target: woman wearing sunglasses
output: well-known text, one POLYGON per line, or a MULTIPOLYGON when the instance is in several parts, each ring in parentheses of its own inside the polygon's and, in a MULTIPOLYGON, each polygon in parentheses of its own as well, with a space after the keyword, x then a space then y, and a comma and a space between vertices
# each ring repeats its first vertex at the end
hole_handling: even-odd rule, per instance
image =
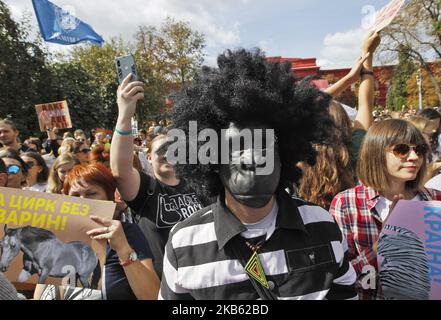
POLYGON ((0 150, 0 157, 4 162, 6 166, 8 178, 7 187, 12 188, 21 189, 26 184, 26 180, 28 172, 25 162, 21 158, 18 152, 14 149, 9 148, 5 148, 0 150))
MULTIPOLYGON (((338 194, 332 201, 330 211, 335 218, 347 240, 352 264, 361 282, 358 289, 361 299, 379 299, 382 295, 375 289, 366 289, 374 287, 365 284, 365 289, 361 286, 365 275, 374 268, 377 272, 377 248, 379 236, 389 214, 391 205, 400 199, 424 201, 441 200, 441 193, 434 190, 423 188, 423 184, 429 148, 423 136, 415 126, 405 120, 389 119, 378 123, 372 126, 365 137, 360 151, 357 169, 357 174, 362 184, 338 194)), ((379 288, 377 283, 374 288, 379 288)))
POLYGON ((21 157, 26 164, 28 171, 27 180, 26 178, 27 186, 23 188, 31 191, 44 192, 46 191, 48 177, 49 175, 49 170, 46 164, 44 159, 36 152, 28 152, 21 155, 21 157))
POLYGON ((73 153, 78 159, 82 165, 86 165, 89 164, 90 158, 89 156, 91 151, 87 144, 85 142, 79 141, 77 140, 73 145, 73 153))

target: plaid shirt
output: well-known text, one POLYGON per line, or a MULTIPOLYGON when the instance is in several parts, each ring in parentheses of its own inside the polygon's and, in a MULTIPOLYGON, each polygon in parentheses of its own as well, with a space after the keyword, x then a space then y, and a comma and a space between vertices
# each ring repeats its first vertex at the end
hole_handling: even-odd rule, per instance
MULTIPOLYGON (((351 262, 358 276, 357 287, 360 299, 381 299, 381 293, 376 290, 363 290, 361 286, 361 281, 369 270, 362 270, 366 266, 374 266, 378 272, 377 255, 372 249, 373 244, 379 240, 379 235, 382 228, 382 220, 375 207, 379 199, 380 194, 372 188, 364 185, 359 185, 354 188, 345 191, 338 194, 332 201, 330 211, 339 225, 343 234, 347 238, 349 253, 351 262)), ((422 188, 418 194, 423 201, 441 200, 441 192, 430 189, 422 188)), ((377 281, 376 288, 379 288, 377 281)))

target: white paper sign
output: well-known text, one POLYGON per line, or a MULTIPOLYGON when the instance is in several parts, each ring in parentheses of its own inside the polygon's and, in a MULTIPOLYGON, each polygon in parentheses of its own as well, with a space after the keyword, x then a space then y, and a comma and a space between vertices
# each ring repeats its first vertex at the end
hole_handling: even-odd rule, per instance
POLYGON ((394 19, 404 4, 406 0, 393 0, 386 6, 377 14, 375 22, 372 28, 374 31, 378 32, 382 30, 388 26, 394 19))

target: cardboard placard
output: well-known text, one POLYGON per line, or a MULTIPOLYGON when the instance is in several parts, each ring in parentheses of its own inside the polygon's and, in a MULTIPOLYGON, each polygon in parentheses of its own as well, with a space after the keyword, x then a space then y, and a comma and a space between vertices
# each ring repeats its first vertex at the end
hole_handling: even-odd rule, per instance
POLYGON ((6 188, 0 188, 0 238, 2 249, 0 260, 0 269, 4 272, 8 279, 19 287, 23 287, 23 283, 65 285, 97 289, 101 288, 102 268, 105 262, 106 242, 102 241, 91 240, 86 232, 100 226, 90 219, 91 215, 112 219, 115 208, 115 203, 108 201, 99 201, 61 195, 6 188))
POLYGON ((72 124, 71 120, 68 106, 66 101, 60 101, 56 102, 41 104, 35 106, 39 123, 40 129, 42 132, 48 129, 56 128, 61 129, 72 128, 72 124))

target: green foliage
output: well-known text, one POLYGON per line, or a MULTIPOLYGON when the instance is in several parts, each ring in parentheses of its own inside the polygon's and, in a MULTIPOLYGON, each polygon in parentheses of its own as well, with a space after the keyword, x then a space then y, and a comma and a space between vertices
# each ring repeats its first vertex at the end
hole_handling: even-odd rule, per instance
POLYGON ((118 85, 115 63, 115 58, 130 53, 134 54, 139 75, 146 84, 146 92, 144 101, 138 104, 136 117, 141 123, 159 114, 165 114, 165 100, 172 91, 191 81, 202 64, 204 57, 205 40, 203 35, 192 30, 188 23, 178 21, 168 18, 159 29, 151 26, 141 26, 132 43, 124 43, 121 38, 112 38, 102 47, 90 45, 76 45, 70 56, 65 56, 57 62, 53 62, 50 53, 45 52, 40 36, 33 40, 29 40, 33 31, 27 18, 18 23, 13 20, 6 4, 0 0, 0 84, 0 117, 8 117, 16 122, 22 133, 22 139, 31 135, 40 135, 37 117, 34 105, 42 103, 67 100, 74 128, 81 128, 87 131, 97 127, 114 128, 117 115, 116 93, 118 85))
POLYGON ((403 52, 399 52, 399 62, 394 71, 394 75, 392 79, 391 86, 389 90, 387 103, 388 107, 394 111, 401 111, 403 106, 407 105, 408 94, 407 89, 407 83, 416 69, 414 63, 409 56, 403 49, 403 52))
POLYGON ((0 84, 0 118, 8 117, 13 119, 25 135, 38 131, 38 125, 34 105, 46 101, 50 96, 50 86, 52 82, 51 71, 45 63, 46 56, 42 49, 35 43, 28 41, 26 38, 30 31, 29 25, 19 25, 12 19, 8 7, 0 0, 0 84))
POLYGON ((56 101, 67 100, 71 118, 74 127, 81 128, 85 130, 90 130, 97 127, 102 126, 106 123, 107 112, 103 107, 103 101, 98 86, 94 83, 90 74, 79 65, 74 63, 59 63, 52 65, 53 75, 56 80, 52 101, 56 101))

